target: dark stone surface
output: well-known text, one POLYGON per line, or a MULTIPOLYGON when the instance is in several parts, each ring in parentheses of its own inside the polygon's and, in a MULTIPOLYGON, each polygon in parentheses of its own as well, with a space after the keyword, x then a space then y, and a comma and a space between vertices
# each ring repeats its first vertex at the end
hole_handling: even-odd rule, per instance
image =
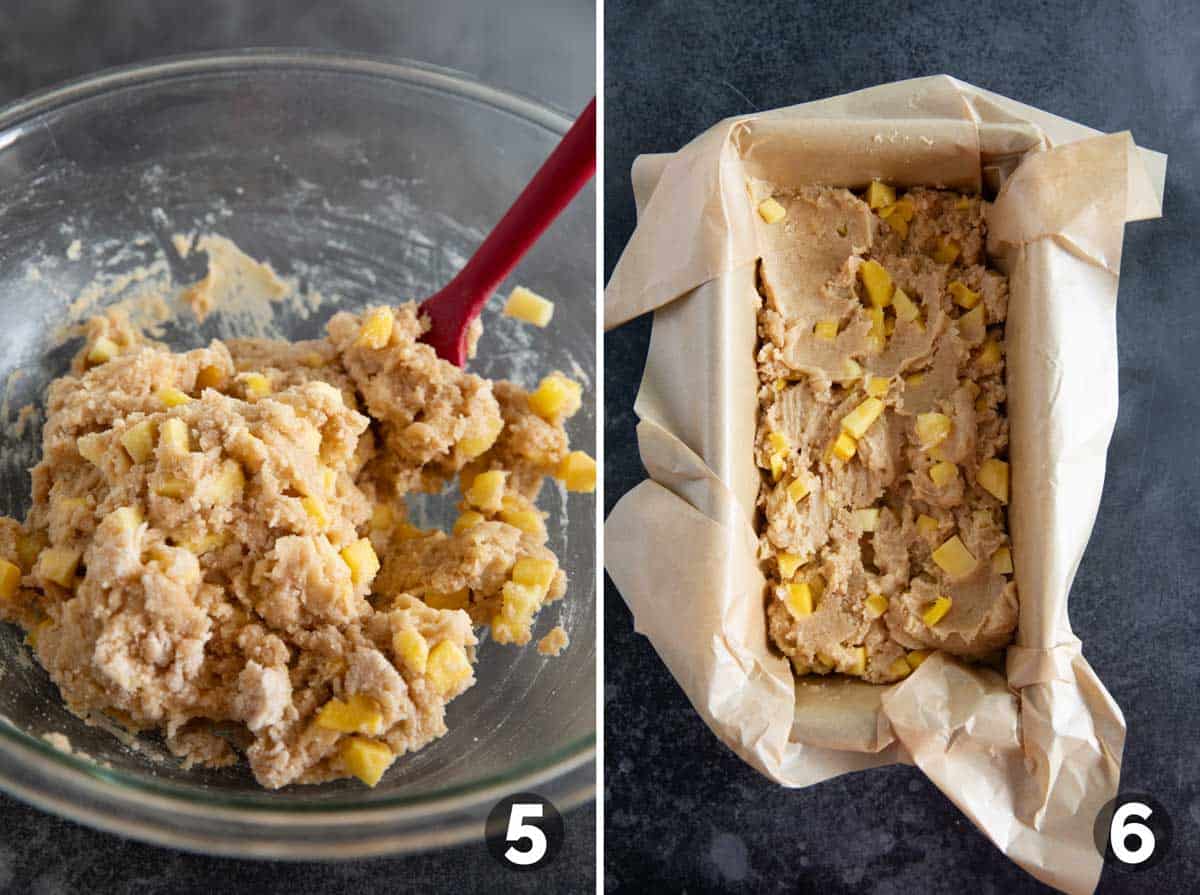
MULTIPOLYGON (((699 4, 610 0, 606 5, 606 276, 634 228, 634 208, 628 173, 636 153, 673 150, 722 117, 835 95, 886 81, 942 72, 1107 131, 1129 128, 1142 144, 1171 154, 1163 220, 1132 225, 1126 234, 1119 308, 1121 406, 1099 518, 1073 588, 1070 617, 1086 654, 1125 712, 1129 727, 1122 785, 1152 792, 1174 816, 1176 848, 1159 866, 1135 876, 1106 868, 1101 892, 1193 892, 1200 889, 1200 808, 1196 628, 1200 616, 1196 564, 1200 486, 1196 473, 1200 313, 1194 283, 1197 191, 1200 18, 1193 3, 1139 2, 959 4, 933 0, 883 4, 778 2, 699 4)), ((851 775, 800 791, 778 789, 736 758, 703 725, 645 639, 632 632, 631 616, 609 581, 605 594, 606 890, 864 893, 1048 892, 1008 861, 916 770, 900 766, 851 775)), ((645 318, 606 336, 606 511, 644 476, 637 454, 632 406, 650 332, 645 318)))
MULTIPOLYGON (((0 103, 106 67, 182 53, 252 46, 300 46, 408 57, 463 70, 495 85, 533 96, 574 113, 594 94, 595 6, 586 0, 519 0, 503 5, 461 0, 342 0, 338 2, 159 0, 42 0, 0 5, 0 103)), ((565 815, 567 840, 554 864, 542 872, 518 874, 500 869, 481 841, 429 855, 342 863, 296 864, 213 859, 154 847, 102 833, 51 816, 0 795, 0 891, 44 895, 64 893, 285 893, 474 892, 491 886, 507 891, 589 892, 595 890, 595 805, 589 805, 565 815)))

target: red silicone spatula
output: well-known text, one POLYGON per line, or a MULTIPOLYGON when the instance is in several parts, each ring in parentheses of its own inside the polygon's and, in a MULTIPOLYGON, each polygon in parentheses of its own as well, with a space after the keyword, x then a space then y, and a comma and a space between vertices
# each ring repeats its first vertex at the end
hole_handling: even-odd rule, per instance
POLYGON ((594 174, 596 133, 595 103, 593 99, 517 199, 462 269, 445 287, 421 304, 420 311, 429 317, 432 326, 421 340, 434 348, 438 356, 462 367, 466 360, 466 338, 468 327, 478 316, 498 286, 552 222, 594 174))

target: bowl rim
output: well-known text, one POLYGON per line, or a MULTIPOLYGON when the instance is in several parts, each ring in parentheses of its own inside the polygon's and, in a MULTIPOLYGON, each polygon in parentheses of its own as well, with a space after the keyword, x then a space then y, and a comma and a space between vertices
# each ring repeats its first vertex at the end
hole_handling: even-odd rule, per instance
MULTIPOLYGON (((386 796, 363 802, 352 794, 304 804, 271 803, 271 790, 215 794, 167 780, 147 781, 60 750, 0 717, 0 753, 17 761, 19 768, 0 767, 0 788, 36 806, 101 829, 184 850, 233 856, 292 859, 361 857, 443 847, 481 836, 481 807, 487 808, 506 795, 539 787, 563 812, 595 798, 596 729, 535 760, 518 763, 506 772, 412 796, 386 796), (232 837, 208 831, 213 821, 265 826, 266 837, 232 837), (310 839, 314 833, 328 834, 330 824, 343 827, 345 832, 329 839, 310 839), (186 818, 196 821, 196 829, 187 828, 186 818)), ((315 49, 262 47, 176 55, 105 69, 21 97, 0 107, 0 148, 8 144, 4 136, 32 118, 131 87, 143 87, 200 75, 232 75, 242 71, 302 70, 381 78, 489 106, 556 135, 565 134, 572 120, 559 110, 518 93, 486 84, 468 73, 405 58, 315 49)))

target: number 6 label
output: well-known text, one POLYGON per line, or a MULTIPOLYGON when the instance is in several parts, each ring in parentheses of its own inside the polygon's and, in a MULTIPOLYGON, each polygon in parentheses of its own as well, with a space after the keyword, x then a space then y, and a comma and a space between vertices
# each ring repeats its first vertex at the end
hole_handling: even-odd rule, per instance
POLYGON ((1128 871, 1139 871, 1154 865, 1169 851, 1173 829, 1171 819, 1165 808, 1151 796, 1140 793, 1125 793, 1110 802, 1099 812, 1094 829, 1096 845, 1106 862, 1128 871))
POLYGON ((511 870, 524 871, 539 869, 551 862, 562 846, 565 836, 562 816, 550 801, 537 794, 523 793, 507 797, 499 802, 489 814, 485 828, 487 847, 496 860, 511 870))

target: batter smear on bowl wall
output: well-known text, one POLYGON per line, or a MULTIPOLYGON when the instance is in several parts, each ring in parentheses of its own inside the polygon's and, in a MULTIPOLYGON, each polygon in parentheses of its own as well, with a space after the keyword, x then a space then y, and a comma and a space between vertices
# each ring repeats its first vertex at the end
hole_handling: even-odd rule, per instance
POLYGON ((1018 603, 1006 519, 1008 483, 1004 334, 1009 284, 1002 274, 987 267, 983 199, 920 187, 903 193, 876 181, 860 196, 845 189, 807 187, 783 195, 761 181, 751 185, 764 250, 758 273, 760 412, 755 457, 763 472, 760 494, 760 554, 769 582, 768 613, 771 639, 788 656, 797 675, 841 673, 876 682, 900 681, 934 649, 973 659, 999 661, 1016 628, 1018 603))
MULTIPOLYGON (((354 776, 373 786, 397 756, 422 747, 445 732, 445 705, 473 684, 477 626, 486 626, 497 643, 525 645, 538 609, 566 593, 567 579, 546 542, 545 516, 534 503, 546 477, 559 478, 570 491, 595 490, 595 464, 570 448, 562 423, 580 407, 581 387, 561 373, 550 373, 533 392, 461 370, 418 341, 425 325, 411 303, 335 314, 324 339, 308 341, 228 340, 178 354, 150 341, 117 313, 92 318, 71 372, 50 385, 41 461, 33 471, 33 505, 25 523, 0 519, 0 615, 26 628, 29 642, 71 709, 86 718, 104 715, 132 731, 157 730, 186 765, 225 766, 245 757, 258 783, 270 788, 354 776), (462 489, 461 513, 451 531, 418 529, 407 520, 405 494, 438 491, 457 478, 462 489)), ((555 628, 543 651, 562 649, 567 635, 555 628)))

